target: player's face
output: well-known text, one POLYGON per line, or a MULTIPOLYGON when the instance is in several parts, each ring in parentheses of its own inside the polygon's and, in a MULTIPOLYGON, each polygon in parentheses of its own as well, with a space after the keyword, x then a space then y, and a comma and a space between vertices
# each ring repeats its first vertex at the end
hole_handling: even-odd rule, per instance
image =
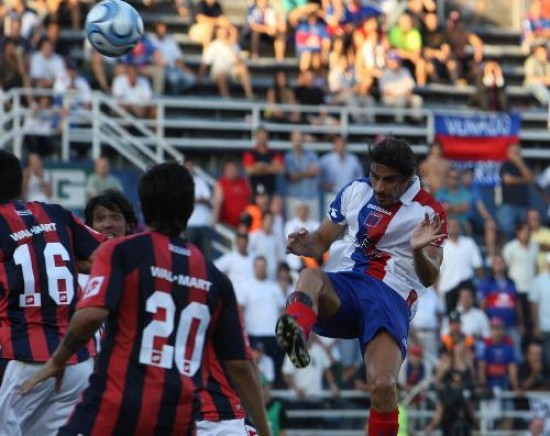
POLYGON ((410 183, 410 179, 403 176, 395 169, 379 163, 372 163, 370 169, 370 178, 374 193, 375 198, 378 203, 382 205, 390 205, 396 203, 408 187, 410 183))
POLYGON ((111 210, 101 206, 97 206, 94 210, 92 217, 92 228, 101 233, 109 235, 112 238, 124 236, 129 232, 129 226, 123 214, 117 211, 111 210))

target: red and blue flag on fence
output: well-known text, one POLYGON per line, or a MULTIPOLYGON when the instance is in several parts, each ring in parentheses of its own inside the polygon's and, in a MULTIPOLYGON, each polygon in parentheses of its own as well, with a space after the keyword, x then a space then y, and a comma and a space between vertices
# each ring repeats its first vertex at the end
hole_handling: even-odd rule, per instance
POLYGON ((442 145, 444 156, 449 159, 455 160, 484 161, 503 161, 507 159, 507 150, 509 146, 519 140, 519 132, 521 121, 520 116, 516 114, 500 113, 488 113, 478 114, 435 114, 435 138, 442 145))

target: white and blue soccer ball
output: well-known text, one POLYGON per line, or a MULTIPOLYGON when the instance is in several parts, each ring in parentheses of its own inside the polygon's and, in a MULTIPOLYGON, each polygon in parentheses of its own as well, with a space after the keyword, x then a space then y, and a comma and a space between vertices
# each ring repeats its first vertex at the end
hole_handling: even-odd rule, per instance
POLYGON ((131 51, 141 40, 144 34, 144 27, 142 19, 138 12, 129 4, 122 0, 103 0, 91 9, 86 18, 85 29, 87 37, 93 47, 102 54, 109 57, 119 57, 131 51))

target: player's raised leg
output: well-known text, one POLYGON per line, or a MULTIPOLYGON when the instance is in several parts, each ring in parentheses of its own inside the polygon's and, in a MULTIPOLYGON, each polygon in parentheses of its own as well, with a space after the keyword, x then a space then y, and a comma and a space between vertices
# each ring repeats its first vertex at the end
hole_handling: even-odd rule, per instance
POLYGON ((371 407, 369 421, 369 435, 375 436, 397 434, 398 428, 398 410, 397 377, 403 360, 400 346, 392 336, 386 330, 381 330, 366 347, 364 357, 371 401, 371 407))
POLYGON ((341 302, 332 285, 327 275, 321 269, 304 269, 301 273, 297 282, 296 291, 288 296, 286 312, 279 319, 276 326, 276 334, 279 344, 285 351, 295 366, 301 368, 307 366, 310 360, 307 348, 307 341, 311 331, 318 317, 324 319, 332 317, 340 309, 341 302))

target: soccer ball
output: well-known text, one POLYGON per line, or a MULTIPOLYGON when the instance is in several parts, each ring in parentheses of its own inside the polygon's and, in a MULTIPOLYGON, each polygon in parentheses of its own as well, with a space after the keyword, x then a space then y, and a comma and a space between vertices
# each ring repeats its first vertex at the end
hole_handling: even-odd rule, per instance
POLYGON ((131 51, 142 39, 144 32, 144 27, 142 19, 136 10, 130 5, 124 1, 120 0, 103 0, 91 9, 86 18, 85 29, 87 37, 93 47, 102 54, 109 57, 119 57, 131 51))

